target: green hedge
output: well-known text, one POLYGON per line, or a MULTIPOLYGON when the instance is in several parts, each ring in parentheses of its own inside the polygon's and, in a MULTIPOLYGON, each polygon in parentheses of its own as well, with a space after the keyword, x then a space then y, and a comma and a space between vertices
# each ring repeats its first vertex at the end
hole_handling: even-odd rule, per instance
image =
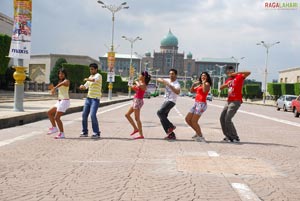
POLYGON ((258 97, 262 96, 261 95, 261 88, 259 84, 246 84, 248 85, 244 85, 243 90, 243 95, 245 98, 249 98, 252 99, 258 97))
POLYGON ((297 95, 299 95, 300 93, 300 83, 268 83, 267 88, 268 91, 270 95, 275 96, 275 99, 284 94, 297 95))

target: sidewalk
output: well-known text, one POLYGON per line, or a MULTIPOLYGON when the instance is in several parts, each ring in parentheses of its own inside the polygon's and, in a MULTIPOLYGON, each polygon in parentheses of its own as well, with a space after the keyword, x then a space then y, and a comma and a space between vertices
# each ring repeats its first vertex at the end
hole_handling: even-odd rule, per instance
MULTIPOLYGON (((48 118, 47 112, 51 106, 55 105, 57 98, 49 96, 45 92, 30 93, 32 94, 26 92, 24 98, 23 106, 24 112, 19 112, 14 111, 14 106, 13 95, 9 92, 5 94, 5 99, 3 93, 1 93, 0 110, 0 129, 21 125, 37 121, 48 118)), ((70 99, 71 105, 69 109, 67 110, 66 114, 68 114, 82 111, 85 99, 70 99)), ((107 97, 103 97, 100 102, 100 106, 103 106, 121 102, 127 101, 132 99, 125 96, 117 96, 119 97, 114 97, 109 101, 107 97)))

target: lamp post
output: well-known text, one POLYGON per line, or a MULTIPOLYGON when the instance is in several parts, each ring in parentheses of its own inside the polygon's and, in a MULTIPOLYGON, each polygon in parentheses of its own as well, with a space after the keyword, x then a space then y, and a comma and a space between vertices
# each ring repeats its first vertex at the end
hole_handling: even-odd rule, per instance
POLYGON ((236 72, 238 72, 238 61, 244 59, 245 57, 238 58, 240 59, 233 57, 235 56, 230 57, 235 61, 236 66, 235 70, 236 68, 236 72))
MULTIPOLYGON (((112 75, 113 73, 114 63, 115 59, 114 44, 114 29, 115 13, 121 10, 122 9, 127 9, 130 7, 128 6, 124 6, 128 3, 124 2, 118 6, 114 5, 107 5, 101 1, 99 0, 97 2, 102 5, 102 8, 106 8, 107 9, 112 13, 112 30, 111 47, 110 51, 108 54, 108 63, 109 71, 112 75)), ((108 100, 111 100, 112 98, 112 90, 113 86, 112 82, 112 78, 110 78, 109 81, 108 90, 109 88, 108 96, 108 100)), ((112 76, 114 76, 113 74, 112 76)))
POLYGON ((188 71, 184 71, 184 89, 186 89, 186 76, 188 71))
POLYGON ((266 43, 263 41, 259 42, 261 43, 257 43, 257 45, 261 45, 266 48, 266 56, 265 67, 264 78, 264 82, 263 99, 263 104, 265 104, 267 89, 267 83, 268 65, 269 49, 273 46, 280 43, 280 41, 279 41, 272 43, 266 43))
POLYGON ((157 78, 158 80, 158 72, 161 70, 159 69, 154 70, 156 71, 156 87, 158 83, 157 78))
POLYGON ((134 52, 140 59, 139 74, 141 73, 142 63, 143 56, 138 54, 137 52, 134 52))
POLYGON ((131 85, 133 84, 133 80, 134 68, 132 65, 132 60, 133 44, 138 40, 142 40, 142 38, 138 36, 135 38, 129 38, 125 36, 122 36, 122 38, 130 42, 131 46, 131 52, 130 63, 129 72, 128 87, 129 85, 128 90, 128 96, 130 99, 131 95, 131 85))
POLYGON ((220 97, 220 92, 221 92, 220 88, 221 84, 222 73, 222 69, 228 65, 224 64, 226 65, 220 65, 216 64, 215 66, 220 68, 220 73, 218 83, 218 94, 219 92, 218 97, 220 97))

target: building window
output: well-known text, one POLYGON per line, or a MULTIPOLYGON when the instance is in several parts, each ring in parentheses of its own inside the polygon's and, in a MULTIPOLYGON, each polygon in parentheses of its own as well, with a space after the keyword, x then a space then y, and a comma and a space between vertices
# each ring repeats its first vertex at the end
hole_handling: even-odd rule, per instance
POLYGON ((285 83, 287 83, 288 79, 289 78, 285 77, 285 83))
POLYGON ((283 78, 280 78, 280 83, 283 83, 283 78))
POLYGON ((297 76, 297 83, 300 83, 300 76, 297 76))

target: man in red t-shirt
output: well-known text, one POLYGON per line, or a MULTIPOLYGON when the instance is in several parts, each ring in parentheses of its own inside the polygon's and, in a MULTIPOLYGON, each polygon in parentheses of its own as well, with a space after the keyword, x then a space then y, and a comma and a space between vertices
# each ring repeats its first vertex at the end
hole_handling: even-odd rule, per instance
POLYGON ((249 76, 252 72, 235 72, 235 70, 233 66, 228 66, 226 69, 226 73, 229 78, 225 81, 225 83, 220 87, 220 91, 226 88, 228 88, 228 97, 227 102, 224 107, 220 117, 220 121, 223 133, 226 137, 222 141, 229 142, 239 142, 240 140, 234 125, 232 121, 232 119, 241 105, 242 103, 242 89, 245 78, 249 76))

